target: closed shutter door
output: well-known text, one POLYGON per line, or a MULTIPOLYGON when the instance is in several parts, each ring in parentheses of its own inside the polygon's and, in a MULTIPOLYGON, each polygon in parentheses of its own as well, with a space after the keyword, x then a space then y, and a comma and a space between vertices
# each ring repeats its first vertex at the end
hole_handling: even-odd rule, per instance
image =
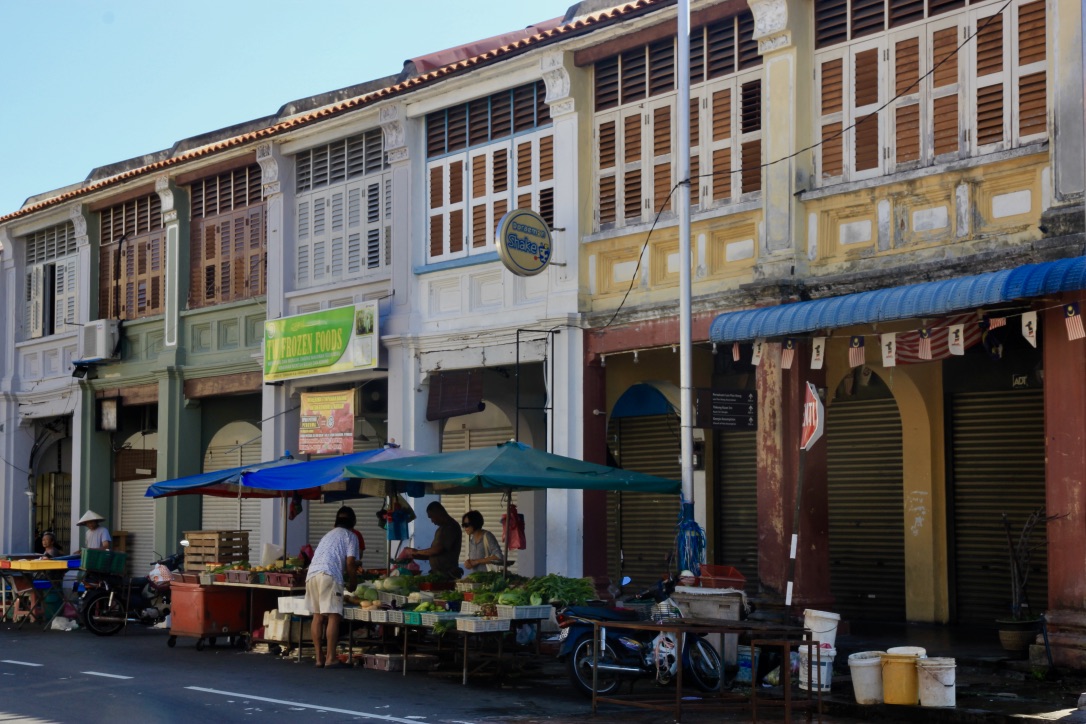
POLYGON ((756 430, 715 431, 716 452, 715 459, 717 514, 717 539, 715 560, 721 564, 734 566, 745 576, 749 590, 757 590, 758 582, 757 478, 757 453, 756 430))
MULTIPOLYGON (((249 530, 249 561, 260 562, 263 538, 261 527, 261 499, 243 499, 212 496, 203 496, 201 530, 249 530), (240 509, 240 529, 239 524, 239 505, 240 509)), ((205 457, 203 472, 212 472, 261 462, 261 441, 257 439, 240 446, 235 443, 222 445, 210 444, 205 457)))
MULTIPOLYGON (((357 522, 355 528, 362 534, 366 548, 362 555, 362 564, 368 568, 385 568, 388 564, 388 552, 385 532, 377 523, 376 513, 383 507, 384 499, 377 497, 367 497, 348 501, 323 503, 319 501, 304 501, 302 505, 307 508, 308 531, 307 542, 315 548, 321 539, 334 525, 336 512, 343 505, 348 505, 355 511, 357 522)), ((355 439, 353 452, 377 449, 380 445, 375 436, 370 436, 369 440, 355 439)), ((313 456, 313 460, 331 456, 313 456)))
POLYGON ((827 410, 826 428, 829 501, 829 538, 831 589, 838 610, 845 618, 888 621, 905 619, 904 521, 901 428, 900 414, 893 398, 857 401, 835 401, 827 410))
POLYGON ((145 497, 148 486, 154 483, 153 479, 147 480, 131 480, 118 483, 119 491, 120 510, 117 518, 118 524, 115 529, 127 532, 128 574, 145 576, 155 558, 154 541, 155 526, 154 499, 145 497))
MULTIPOLYGON (((634 589, 647 588, 667 573, 667 554, 674 549, 679 509, 679 496, 653 493, 614 493, 608 493, 608 525, 609 575, 615 584, 625 575, 631 576, 634 589)), ((625 418, 612 422, 609 436, 617 462, 621 468, 678 480, 681 476, 679 426, 678 418, 672 414, 634 418, 625 418)))
MULTIPOLYGON (((470 495, 443 495, 441 501, 453 518, 459 522, 466 511, 475 510, 481 514, 484 520, 484 528, 492 532, 504 549, 505 544, 502 538, 502 517, 507 509, 503 493, 489 493, 470 495)), ((493 447, 512 439, 515 433, 511 427, 498 427, 496 428, 450 430, 443 434, 442 443, 442 452, 493 447)), ((460 562, 467 558, 467 538, 462 540, 460 562)), ((511 549, 508 553, 511 567, 515 564, 519 551, 511 549)), ((513 492, 511 502, 516 505, 518 501, 518 493, 513 492)))
MULTIPOLYGON (((963 393, 953 395, 951 479, 953 507, 953 551, 956 616, 959 623, 990 623, 995 618, 1008 616, 1010 601, 1010 577, 1006 534, 1000 514, 1007 513, 1015 537, 1031 512, 1045 505, 1045 453, 1043 395, 1041 390, 963 393)), ((1047 547, 1044 524, 1035 529, 1036 540, 1028 586, 1028 599, 1036 613, 1047 609, 1047 547)))

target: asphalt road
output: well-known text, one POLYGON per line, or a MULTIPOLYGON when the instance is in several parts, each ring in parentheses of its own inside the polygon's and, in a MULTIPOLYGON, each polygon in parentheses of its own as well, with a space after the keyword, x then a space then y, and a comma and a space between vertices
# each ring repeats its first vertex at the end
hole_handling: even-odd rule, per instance
MULTIPOLYGON (((193 639, 179 639, 175 648, 166 647, 167 633, 134 626, 125 634, 101 639, 87 632, 17 630, 9 624, 0 624, 0 721, 55 722, 190 722, 196 720, 223 722, 282 721, 301 722, 390 722, 413 724, 563 723, 589 720, 595 724, 645 724, 672 720, 670 715, 610 706, 592 719, 590 703, 571 690, 557 665, 549 665, 526 676, 505 676, 500 682, 491 675, 479 675, 462 687, 459 671, 390 673, 356 667, 336 670, 317 669, 310 658, 297 663, 291 658, 218 646, 196 651, 193 639)), ((683 716, 686 722, 750 721, 749 712, 737 711, 725 714, 683 716)))

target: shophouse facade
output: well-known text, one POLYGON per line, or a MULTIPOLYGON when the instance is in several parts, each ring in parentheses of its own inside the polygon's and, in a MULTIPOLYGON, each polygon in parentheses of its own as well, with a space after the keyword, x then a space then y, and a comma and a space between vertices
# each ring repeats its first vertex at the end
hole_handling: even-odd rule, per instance
MULTIPOLYGON (((1032 599, 1045 602, 1061 663, 1084 662, 1082 460, 1083 376, 1083 343, 1064 332, 1064 304, 1081 301, 1083 154, 1081 7, 1070 0, 878 0, 694 2, 691 23, 691 185, 677 178, 676 5, 641 0, 611 9, 590 6, 522 33, 415 60, 412 72, 286 107, 279 114, 39 199, 0 220, 6 301, 21 313, 0 319, 3 339, 0 452, 10 463, 0 475, 6 547, 31 535, 26 472, 42 491, 72 475, 68 529, 82 507, 105 508, 125 520, 126 482, 196 473, 222 460, 272 459, 296 448, 302 393, 351 390, 356 404, 355 449, 392 442, 424 453, 487 445, 512 437, 563 454, 679 478, 677 193, 691 194, 697 517, 707 532, 709 562, 738 566, 752 592, 781 593, 786 582, 803 392, 809 381, 826 397, 826 435, 807 460, 795 595, 799 605, 837 610, 849 618, 955 623, 986 622, 1000 613, 1001 512, 1017 519, 1043 504, 1052 515, 1032 599), (376 364, 346 372, 265 378, 264 324, 353 305, 376 305, 380 341, 376 364), (514 208, 533 208, 553 229, 553 263, 536 277, 510 274, 490 245, 498 219, 514 208), (118 359, 87 365, 79 382, 70 376, 98 319, 120 319, 118 359), (120 399, 118 431, 101 431, 102 399, 120 399), (947 337, 955 328, 966 338, 960 354, 950 353, 947 337), (921 329, 933 332, 931 360, 919 352, 921 329), (1025 339, 1034 311, 1042 334, 1025 339), (885 340, 898 351, 883 361, 885 340)), ((533 543, 518 558, 518 572, 651 579, 663 570, 680 503, 653 496, 553 491, 516 496, 533 543)), ((184 530, 240 516, 270 541, 282 537, 276 503, 217 509, 196 498, 153 502, 153 540, 162 550, 184 530)), ((330 508, 315 506, 288 526, 290 550, 322 534, 330 508)), ((503 500, 444 498, 451 511, 478 507, 496 528, 503 500)), ((423 545, 432 533, 421 514, 413 532, 423 545)))

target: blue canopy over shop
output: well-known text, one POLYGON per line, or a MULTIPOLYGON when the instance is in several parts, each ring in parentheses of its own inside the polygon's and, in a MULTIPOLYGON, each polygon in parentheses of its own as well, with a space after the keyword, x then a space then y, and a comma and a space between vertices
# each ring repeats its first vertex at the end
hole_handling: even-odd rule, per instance
POLYGON ((242 482, 245 476, 257 471, 301 464, 301 461, 295 459, 288 453, 277 460, 264 462, 157 482, 148 487, 144 497, 155 498, 193 494, 227 497, 252 497, 275 498, 282 497, 282 492, 277 490, 264 491, 253 489, 242 490, 242 482))
POLYGON ((721 314, 711 324, 709 336, 712 342, 730 342, 779 337, 859 324, 939 316, 952 312, 973 309, 1051 294, 1086 289, 1086 257, 1074 257, 1054 261, 1024 265, 1015 268, 965 277, 900 286, 816 300, 798 302, 721 314))

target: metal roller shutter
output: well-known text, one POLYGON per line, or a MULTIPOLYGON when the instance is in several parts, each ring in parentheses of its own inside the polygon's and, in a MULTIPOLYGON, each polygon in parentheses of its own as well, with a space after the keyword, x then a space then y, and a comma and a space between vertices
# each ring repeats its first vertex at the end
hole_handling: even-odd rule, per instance
POLYGON ((845 618, 902 622, 905 618, 904 521, 901 418, 895 401, 891 398, 859 401, 838 400, 828 407, 826 425, 831 590, 836 600, 836 610, 845 618))
MULTIPOLYGON (((951 555, 955 568, 953 588, 956 599, 956 617, 959 623, 987 623, 1009 615, 1010 581, 1006 535, 1000 514, 1007 513, 1015 535, 1031 512, 1045 505, 1045 450, 1043 390, 958 393, 952 397, 952 450, 950 463, 953 509, 953 550, 951 555)), ((1027 596, 1035 612, 1047 609, 1047 544, 1043 524, 1034 531, 1039 543, 1033 555, 1027 596)))
POLYGON ((721 564, 734 566, 746 577, 748 590, 756 591, 758 587, 757 473, 757 440, 755 430, 727 431, 716 430, 715 434, 715 465, 717 512, 717 539, 715 560, 721 564))
MULTIPOLYGON (((483 516, 485 528, 493 533, 504 548, 502 537, 502 517, 505 513, 506 507, 502 493, 472 495, 443 495, 441 501, 452 517, 459 521, 464 513, 470 510, 476 510, 483 516)), ((494 446, 512 440, 515 433, 511 427, 497 427, 499 428, 449 430, 442 436, 442 452, 473 449, 480 449, 494 446)), ((511 572, 515 572, 514 565, 519 552, 511 549, 508 553, 511 572)), ((467 542, 466 537, 462 543, 460 560, 467 558, 467 542)), ((513 492, 512 503, 517 505, 519 493, 513 492)))
MULTIPOLYGON (((349 505, 355 512, 357 521, 356 528, 363 536, 366 548, 362 556, 362 562, 365 568, 386 568, 388 564, 388 547, 385 532, 377 523, 376 514, 383 506, 384 499, 375 497, 353 499, 349 501, 324 503, 317 501, 304 501, 303 505, 307 510, 307 542, 315 548, 323 536, 334 527, 335 514, 342 505, 349 505)), ((379 444, 374 435, 367 441, 355 439, 353 450, 355 452, 377 449, 379 444)), ((313 456, 313 460, 331 456, 313 456)))
MULTIPOLYGON (((609 560, 609 575, 614 584, 625 574, 633 579, 631 587, 638 590, 649 587, 667 573, 667 555, 675 548, 676 528, 679 512, 679 497, 675 495, 608 492, 609 560)), ((619 419, 612 422, 609 437, 616 460, 621 468, 673 479, 681 478, 679 422, 674 414, 619 419)))
MULTIPOLYGON (((203 496, 201 524, 203 530, 249 530, 249 560, 259 563, 262 550, 261 499, 242 499, 211 496, 203 496), (239 524, 239 507, 240 511, 240 529, 239 524)), ((235 431, 237 425, 246 425, 251 429, 243 432, 240 437, 250 441, 240 445, 234 441, 236 434, 223 435, 227 428, 217 434, 205 453, 203 472, 212 472, 261 462, 262 453, 259 429, 247 423, 233 423, 235 431)))
MULTIPOLYGON (((139 576, 146 575, 155 559, 154 541, 155 525, 155 499, 144 497, 148 487, 154 483, 153 479, 147 480, 130 480, 117 483, 119 490, 120 509, 115 530, 122 530, 127 532, 128 571, 130 575, 139 576)), ((84 532, 80 527, 80 536, 84 532)))

